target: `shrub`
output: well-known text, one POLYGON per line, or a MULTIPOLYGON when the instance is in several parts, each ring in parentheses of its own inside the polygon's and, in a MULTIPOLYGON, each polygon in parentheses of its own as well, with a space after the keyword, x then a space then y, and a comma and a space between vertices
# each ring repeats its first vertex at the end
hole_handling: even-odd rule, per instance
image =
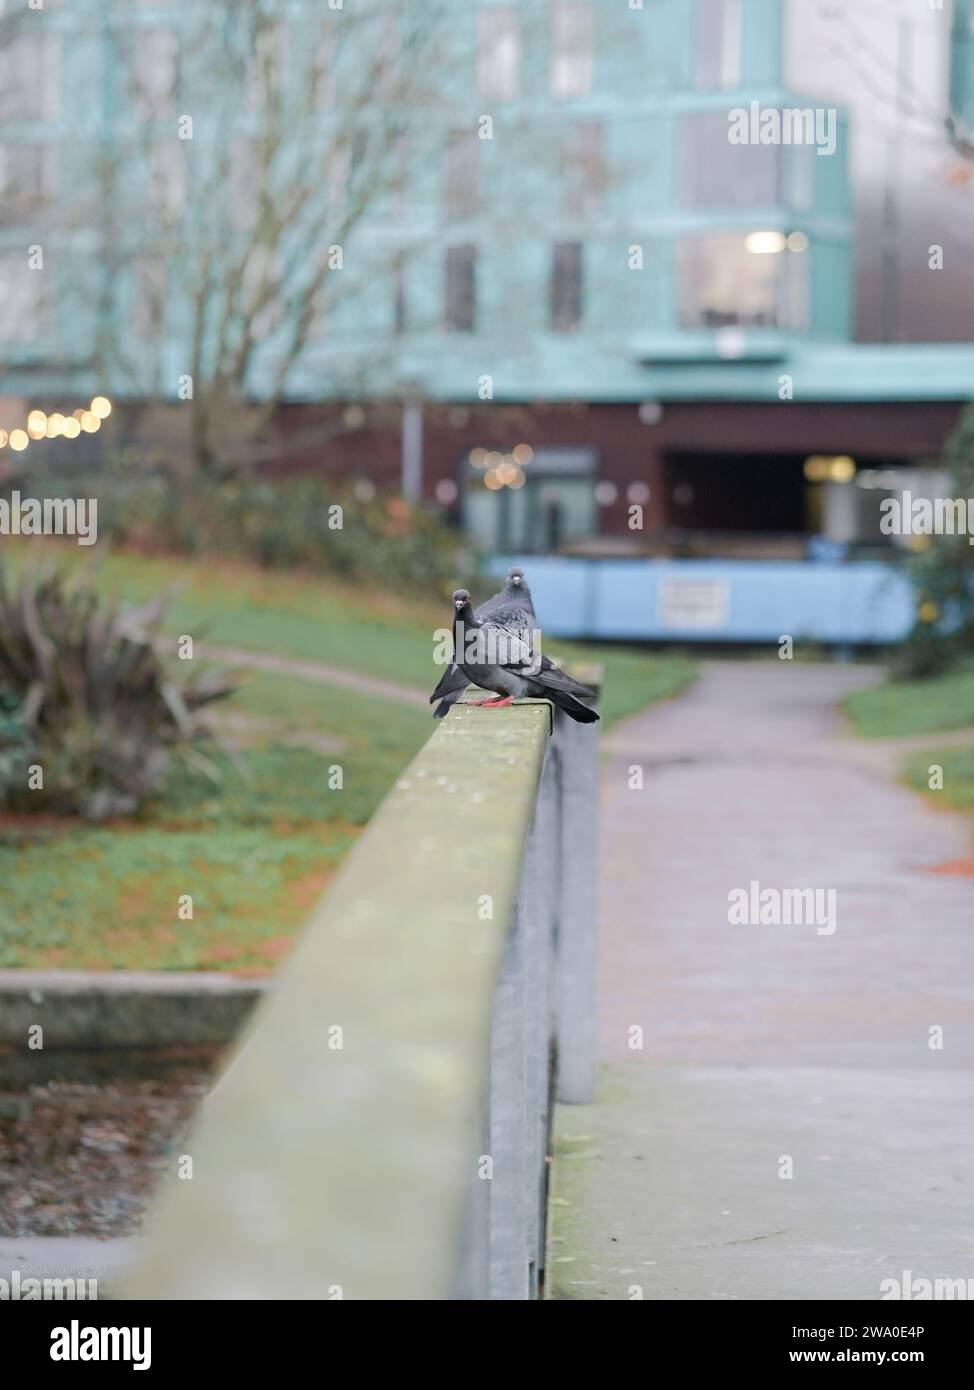
MULTIPOLYGON (((912 629, 894 660, 894 675, 922 677, 938 673, 974 652, 974 549, 967 533, 932 536, 930 546, 911 560, 909 571, 917 594, 917 615, 912 629)), ((953 498, 974 499, 974 407, 974 403, 966 408, 945 446, 942 462, 949 475, 948 493, 953 498)), ((968 518, 968 525, 974 525, 974 518, 968 518)))
POLYGON ((364 502, 348 486, 337 486, 318 476, 234 479, 220 483, 205 479, 175 480, 158 475, 116 487, 107 481, 99 501, 100 529, 123 543, 150 551, 236 555, 270 568, 306 567, 354 580, 440 595, 454 587, 457 574, 469 574, 477 564, 465 539, 424 508, 393 495, 378 495, 364 502))
POLYGON ((139 609, 123 610, 99 598, 88 575, 70 577, 66 572, 26 570, 14 584, 0 567, 0 804, 15 810, 75 815, 91 820, 134 813, 145 799, 162 789, 174 752, 199 766, 208 766, 195 745, 207 736, 197 717, 201 707, 230 693, 232 688, 219 673, 205 672, 181 683, 168 675, 154 645, 165 609, 164 597, 139 609), (30 768, 40 767, 43 785, 31 786, 30 768))

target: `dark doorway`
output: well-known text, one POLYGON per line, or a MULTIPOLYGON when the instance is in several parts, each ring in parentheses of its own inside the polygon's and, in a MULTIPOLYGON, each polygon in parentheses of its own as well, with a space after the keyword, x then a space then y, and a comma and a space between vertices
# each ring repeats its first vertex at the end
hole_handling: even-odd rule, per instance
POLYGON ((803 473, 804 455, 706 454, 668 454, 664 460, 666 484, 665 514, 667 527, 675 529, 783 533, 803 533, 809 528, 806 513, 806 481, 803 473))

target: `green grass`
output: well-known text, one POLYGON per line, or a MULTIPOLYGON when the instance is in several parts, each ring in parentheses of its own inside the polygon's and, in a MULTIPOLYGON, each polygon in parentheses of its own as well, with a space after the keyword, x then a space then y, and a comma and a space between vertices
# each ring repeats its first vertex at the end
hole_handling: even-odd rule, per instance
MULTIPOLYGON (((346 852, 394 780, 435 727, 427 710, 330 685, 254 669, 217 717, 237 748, 246 776, 219 754, 220 785, 178 768, 161 796, 133 820, 97 828, 0 817, 0 966, 53 966, 77 968, 272 970, 346 852), (193 920, 180 919, 178 901, 186 893, 193 897, 193 920), (342 767, 341 790, 328 785, 335 766, 342 767)), ((99 584, 128 602, 140 602, 179 580, 184 586, 171 613, 170 629, 216 643, 323 662, 430 690, 440 675, 431 658, 433 630, 450 619, 441 606, 387 594, 365 593, 308 576, 259 571, 242 564, 108 555, 99 563, 99 584)), ((554 641, 549 645, 560 657, 605 663, 603 714, 609 723, 658 699, 676 694, 694 678, 689 659, 554 641)), ((76 563, 76 550, 58 548, 59 554, 76 563)))
POLYGON ((974 816, 974 742, 966 746, 941 748, 932 747, 917 754, 908 761, 904 770, 904 780, 917 790, 928 792, 940 803, 945 804, 974 816), (933 792, 930 787, 930 768, 938 764, 943 770, 943 787, 933 792))
MULTIPOLYGON (((946 675, 922 680, 894 681, 853 693, 845 698, 844 707, 862 736, 878 738, 906 738, 974 727, 974 667, 965 667, 946 675)), ((933 746, 916 751, 904 764, 901 776, 908 786, 930 795, 936 803, 974 815, 974 744, 940 748, 933 746), (933 765, 943 768, 943 787, 934 790, 930 786, 930 769, 933 765)))
POLYGON ((974 669, 964 669, 952 674, 930 679, 889 682, 850 694, 843 704, 861 734, 868 737, 905 737, 974 726, 974 669))
MULTIPOLYGON (((241 562, 107 553, 98 560, 100 582, 107 591, 128 602, 141 602, 177 585, 166 627, 176 633, 193 635, 203 641, 325 663, 431 691, 442 673, 433 661, 435 631, 450 628, 450 606, 394 593, 365 592, 334 580, 317 581, 308 575, 261 570, 241 562)), ((544 647, 565 660, 600 661, 605 667, 604 717, 608 723, 685 688, 694 677, 694 663, 682 655, 653 655, 619 646, 570 642, 550 637, 544 647)), ((85 564, 76 546, 58 547, 58 552, 68 563, 85 564)))
POLYGON ((234 700, 235 714, 255 719, 254 732, 234 726, 235 738, 253 745, 237 751, 246 776, 222 755, 215 758, 223 780, 218 787, 198 774, 176 769, 164 794, 136 820, 102 827, 34 826, 26 819, 0 825, 0 965, 96 968, 267 970, 273 966, 402 765, 411 758, 429 732, 424 711, 314 683, 257 672, 234 700), (335 741, 335 750, 289 745, 280 740, 303 735, 335 741), (193 920, 180 920, 177 909, 181 895, 193 896, 193 920), (342 769, 342 788, 330 787, 336 765, 342 769))

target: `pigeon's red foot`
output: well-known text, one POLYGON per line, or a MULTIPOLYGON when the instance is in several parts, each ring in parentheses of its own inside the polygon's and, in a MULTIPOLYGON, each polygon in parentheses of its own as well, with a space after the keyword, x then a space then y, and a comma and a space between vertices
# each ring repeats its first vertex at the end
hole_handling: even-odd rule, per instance
POLYGON ((482 702, 484 707, 493 708, 498 708, 512 705, 513 701, 511 696, 508 696, 482 702))

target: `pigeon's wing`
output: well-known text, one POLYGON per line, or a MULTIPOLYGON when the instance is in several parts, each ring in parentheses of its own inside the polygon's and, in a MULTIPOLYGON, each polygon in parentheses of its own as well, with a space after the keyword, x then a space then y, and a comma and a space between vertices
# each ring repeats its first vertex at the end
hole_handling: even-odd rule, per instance
POLYGON ((594 697, 594 692, 572 678, 546 658, 542 658, 540 671, 535 674, 534 679, 543 686, 555 690, 559 690, 572 695, 590 698, 594 697))
POLYGON ((496 660, 498 665, 518 675, 533 677, 542 669, 545 659, 533 647, 531 639, 531 629, 520 625, 504 626, 493 621, 489 625, 497 653, 496 660))
POLYGON ((450 664, 444 671, 434 691, 429 698, 429 703, 432 704, 455 692, 459 692, 466 688, 468 682, 467 678, 455 664, 450 664))

